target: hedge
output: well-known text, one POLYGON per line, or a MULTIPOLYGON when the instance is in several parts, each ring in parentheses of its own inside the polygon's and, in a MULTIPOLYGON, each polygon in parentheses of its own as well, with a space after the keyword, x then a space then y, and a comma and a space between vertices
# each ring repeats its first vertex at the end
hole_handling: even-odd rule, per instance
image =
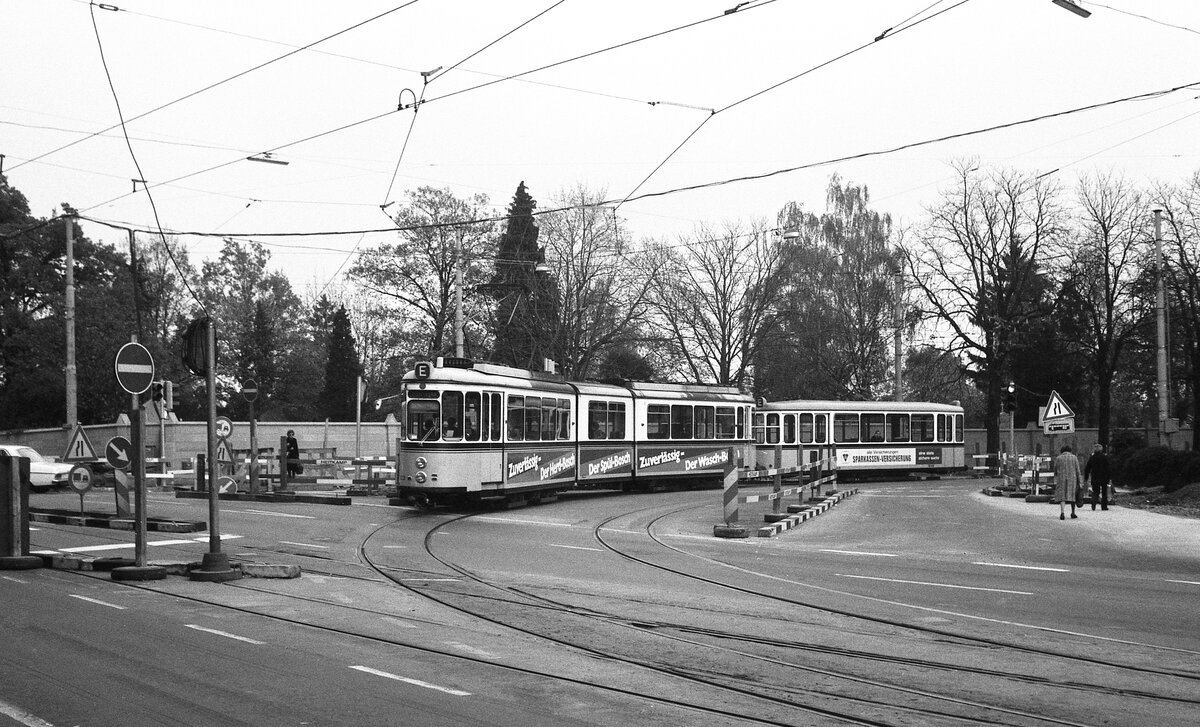
POLYGON ((1118 485, 1128 487, 1163 487, 1163 492, 1171 492, 1193 483, 1200 482, 1200 452, 1193 450, 1174 450, 1163 447, 1145 447, 1129 450, 1113 455, 1113 482, 1118 485))

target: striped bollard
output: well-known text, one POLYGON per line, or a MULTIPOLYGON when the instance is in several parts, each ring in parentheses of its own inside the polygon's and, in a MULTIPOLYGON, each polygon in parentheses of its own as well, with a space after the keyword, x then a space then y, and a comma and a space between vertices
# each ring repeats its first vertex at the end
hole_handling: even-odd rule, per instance
POLYGON ((738 501, 739 493, 738 482, 740 473, 736 461, 736 449, 731 447, 727 451, 727 459, 723 482, 723 508, 724 524, 714 525, 714 536, 729 538, 744 538, 749 537, 749 528, 737 525, 738 517, 738 501))
POLYGON ((114 476, 115 480, 114 487, 116 514, 116 518, 130 518, 132 514, 129 491, 132 484, 132 478, 129 473, 119 469, 114 469, 114 476))

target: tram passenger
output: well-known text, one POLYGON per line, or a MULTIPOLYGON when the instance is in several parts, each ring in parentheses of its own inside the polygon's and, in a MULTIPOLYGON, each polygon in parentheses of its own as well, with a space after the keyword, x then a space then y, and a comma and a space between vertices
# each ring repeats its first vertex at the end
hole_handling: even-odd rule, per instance
POLYGON ((458 421, 456 417, 451 416, 446 419, 444 424, 443 437, 447 439, 459 438, 458 427, 458 421))

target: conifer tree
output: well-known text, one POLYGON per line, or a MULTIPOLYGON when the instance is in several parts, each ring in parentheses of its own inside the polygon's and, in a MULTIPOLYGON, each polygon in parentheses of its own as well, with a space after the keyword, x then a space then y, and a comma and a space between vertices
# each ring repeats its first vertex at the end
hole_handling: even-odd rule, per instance
POLYGON ((357 378, 361 373, 362 369, 348 314, 344 306, 339 306, 333 317, 328 346, 328 361, 326 366, 325 381, 319 400, 321 414, 335 421, 354 421, 357 405, 357 378))
POLYGON ((494 326, 496 343, 493 357, 497 362, 523 368, 541 368, 541 360, 553 347, 549 332, 557 329, 553 324, 557 308, 557 296, 552 280, 544 271, 544 253, 538 245, 539 230, 532 216, 537 203, 529 194, 523 181, 519 185, 508 210, 506 229, 499 241, 496 264, 496 275, 491 286, 497 301, 494 326))

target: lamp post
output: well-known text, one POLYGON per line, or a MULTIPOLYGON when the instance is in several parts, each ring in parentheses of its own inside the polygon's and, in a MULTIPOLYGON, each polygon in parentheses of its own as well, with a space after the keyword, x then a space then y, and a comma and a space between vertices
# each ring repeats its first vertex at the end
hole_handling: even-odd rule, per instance
POLYGON ((1167 427, 1168 409, 1166 331, 1165 319, 1166 299, 1163 270, 1163 259, 1161 229, 1162 208, 1154 208, 1153 213, 1154 234, 1155 240, 1156 308, 1157 379, 1156 383, 1158 410, 1158 430, 1160 446, 1168 446, 1167 427))

